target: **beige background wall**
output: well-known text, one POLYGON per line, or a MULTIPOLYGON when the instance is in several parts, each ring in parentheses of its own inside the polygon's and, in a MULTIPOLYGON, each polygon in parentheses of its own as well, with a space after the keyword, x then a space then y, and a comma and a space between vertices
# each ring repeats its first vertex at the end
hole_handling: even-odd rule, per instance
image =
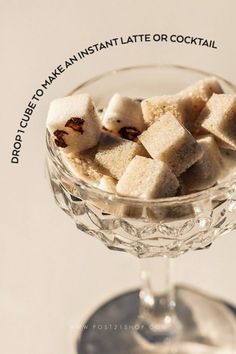
MULTIPOLYGON (((99 242, 79 232, 68 218, 54 205, 44 173, 44 148, 45 117, 49 101, 56 96, 62 96, 82 81, 110 69, 134 64, 151 63, 175 63, 199 68, 217 73, 232 81, 236 81, 235 63, 236 59, 234 28, 236 5, 233 0, 181 1, 160 0, 90 1, 57 1, 1 0, 0 4, 1 70, 1 173, 0 289, 0 352, 10 354, 74 354, 73 346, 77 327, 98 304, 115 294, 138 285, 138 262, 128 255, 110 252, 99 242), (218 42, 218 51, 196 47, 157 44, 122 47, 96 54, 75 65, 55 81, 41 101, 25 134, 20 165, 13 165, 9 163, 13 140, 18 122, 30 98, 36 89, 53 69, 76 51, 96 42, 120 35, 146 32, 175 32, 211 38, 218 42)), ((209 251, 188 254, 178 260, 176 266, 176 279, 188 283, 236 303, 235 265, 236 240, 235 233, 217 241, 209 251)))

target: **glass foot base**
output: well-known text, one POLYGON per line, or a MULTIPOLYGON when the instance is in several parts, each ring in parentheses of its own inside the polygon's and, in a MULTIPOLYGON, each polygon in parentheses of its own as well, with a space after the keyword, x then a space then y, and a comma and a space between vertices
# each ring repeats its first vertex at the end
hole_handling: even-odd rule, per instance
POLYGON ((176 311, 178 319, 181 325, 181 330, 179 335, 173 339, 164 343, 149 343, 138 334, 139 327, 136 323, 139 306, 139 294, 138 290, 125 293, 117 297, 112 299, 100 307, 87 321, 77 343, 77 354, 84 354, 152 354, 157 353, 163 354, 167 353, 172 354, 192 354, 196 353, 201 354, 221 353, 227 354, 236 353, 236 308, 230 305, 207 296, 201 293, 188 288, 180 286, 176 288, 176 311))

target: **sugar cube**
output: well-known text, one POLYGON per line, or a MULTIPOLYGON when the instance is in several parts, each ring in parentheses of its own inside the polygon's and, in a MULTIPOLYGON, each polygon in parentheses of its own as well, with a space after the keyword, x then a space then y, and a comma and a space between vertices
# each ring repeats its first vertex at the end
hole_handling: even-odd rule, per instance
POLYGON ((209 100, 213 93, 221 94, 223 91, 221 86, 217 79, 214 77, 209 77, 198 81, 194 84, 179 92, 179 95, 184 97, 187 96, 191 98, 192 102, 192 108, 191 117, 193 124, 196 124, 196 120, 197 120, 201 111, 204 107, 208 100, 209 100))
POLYGON ((201 147, 202 147, 203 153, 202 157, 181 176, 185 186, 189 192, 198 191, 208 188, 212 186, 216 183, 218 178, 220 175, 222 168, 222 157, 220 151, 216 142, 213 136, 208 135, 197 140, 201 147))
POLYGON ((206 103, 213 93, 222 93, 223 91, 219 83, 216 78, 212 77, 201 80, 194 84, 181 91, 175 95, 167 95, 152 97, 147 99, 142 102, 142 107, 144 119, 147 125, 149 126, 157 119, 162 115, 167 112, 173 113, 182 125, 191 132, 195 132, 199 127, 201 123, 199 120, 200 112, 204 107, 206 103))
POLYGON ((142 107, 144 120, 147 125, 148 126, 152 125, 158 118, 167 112, 173 113, 178 120, 178 121, 189 129, 189 121, 191 117, 192 102, 190 98, 186 96, 176 95, 163 95, 149 98, 142 101, 141 106, 142 107))
POLYGON ((57 99, 51 102, 47 119, 47 127, 54 139, 56 146, 66 153, 73 153, 80 152, 93 147, 98 143, 101 133, 101 123, 91 98, 86 94, 78 94, 80 95, 75 95, 57 99))
POLYGON ((174 173, 178 176, 196 162, 202 156, 202 149, 191 134, 181 125, 172 113, 168 112, 160 117, 145 131, 138 138, 153 159, 158 159, 166 163, 171 168, 174 173))
POLYGON ((108 133, 103 133, 98 146, 98 151, 95 157, 96 162, 104 169, 104 173, 118 180, 122 175, 127 166, 136 154, 137 155, 147 156, 148 155, 142 145, 132 141, 126 140, 108 133))
POLYGON ((169 168, 164 162, 140 156, 135 156, 129 164, 126 169, 124 173, 118 182, 116 187, 117 193, 124 196, 137 197, 146 199, 151 198, 158 198, 174 196, 178 188, 179 184, 178 180, 169 168))
POLYGON ((232 149, 236 149, 236 94, 222 94, 218 95, 214 93, 201 113, 201 117, 203 121, 202 126, 204 128, 220 139, 224 142, 232 147, 232 149))
POLYGON ((102 122, 104 127, 108 130, 118 134, 122 137, 126 139, 133 140, 144 130, 145 124, 143 118, 142 111, 140 103, 128 97, 121 96, 120 94, 116 93, 112 97, 105 111, 102 122))

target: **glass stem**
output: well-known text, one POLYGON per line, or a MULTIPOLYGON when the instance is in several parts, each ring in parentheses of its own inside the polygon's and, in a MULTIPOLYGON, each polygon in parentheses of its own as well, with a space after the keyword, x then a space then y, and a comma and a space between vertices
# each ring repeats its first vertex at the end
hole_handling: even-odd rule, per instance
POLYGON ((172 282, 172 275, 173 269, 172 267, 173 259, 163 258, 149 258, 141 260, 141 274, 142 286, 140 292, 140 306, 138 320, 138 332, 143 338, 150 342, 162 342, 168 340, 170 340, 178 335, 180 328, 178 320, 175 311, 175 289, 172 282))

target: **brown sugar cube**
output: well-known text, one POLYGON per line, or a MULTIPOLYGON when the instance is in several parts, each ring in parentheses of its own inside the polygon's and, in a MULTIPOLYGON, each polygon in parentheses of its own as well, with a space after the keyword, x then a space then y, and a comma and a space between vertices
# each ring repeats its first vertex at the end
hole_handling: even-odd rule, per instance
POLYGON ((139 156, 135 156, 129 164, 121 178, 118 182, 116 188, 118 194, 124 196, 137 197, 146 199, 151 198, 158 198, 174 196, 178 188, 179 184, 178 180, 169 168, 164 162, 155 160, 148 158, 139 156))
POLYGON ((192 102, 190 98, 186 96, 186 97, 178 95, 165 95, 159 96, 149 98, 142 101, 141 105, 143 113, 144 120, 147 126, 151 125, 161 116, 167 112, 171 113, 177 118, 180 123, 189 128, 189 120, 191 116, 192 102))
POLYGON ((129 163, 136 155, 147 156, 148 154, 142 145, 132 141, 126 140, 108 133, 103 133, 98 147, 98 151, 95 157, 96 162, 103 168, 104 174, 108 175, 116 179, 120 178, 129 163))
POLYGON ((201 158, 192 166, 181 176, 185 186, 189 192, 198 191, 208 188, 212 186, 216 183, 218 178, 220 175, 222 168, 222 157, 219 149, 214 137, 209 135, 203 138, 199 139, 198 138, 198 142, 201 146, 203 150, 203 154, 201 158))
POLYGON ((234 149, 236 149, 236 94, 220 94, 222 95, 213 94, 206 106, 201 113, 201 117, 203 121, 202 126, 205 129, 210 132, 225 143, 229 145, 234 149))
POLYGON ((140 141, 153 159, 161 160, 167 164, 177 176, 178 176, 186 170, 200 158, 202 154, 202 150, 200 146, 194 138, 178 121, 172 113, 167 113, 162 116, 138 137, 140 141))
POLYGON ((201 123, 199 120, 200 112, 204 107, 206 103, 213 93, 224 93, 219 83, 215 77, 211 77, 201 80, 194 84, 181 91, 175 95, 167 95, 152 97, 145 100, 141 103, 144 119, 147 125, 150 126, 157 119, 166 112, 170 112, 174 114, 181 124, 182 124, 191 132, 195 132, 199 127, 201 123))
POLYGON ((218 81, 215 77, 209 77, 198 81, 192 85, 181 91, 177 94, 184 97, 188 97, 191 99, 192 107, 191 112, 189 116, 189 127, 187 127, 191 132, 195 131, 200 125, 202 121, 199 121, 199 117, 202 110, 205 106, 207 102, 214 93, 220 94, 224 93, 218 81))

